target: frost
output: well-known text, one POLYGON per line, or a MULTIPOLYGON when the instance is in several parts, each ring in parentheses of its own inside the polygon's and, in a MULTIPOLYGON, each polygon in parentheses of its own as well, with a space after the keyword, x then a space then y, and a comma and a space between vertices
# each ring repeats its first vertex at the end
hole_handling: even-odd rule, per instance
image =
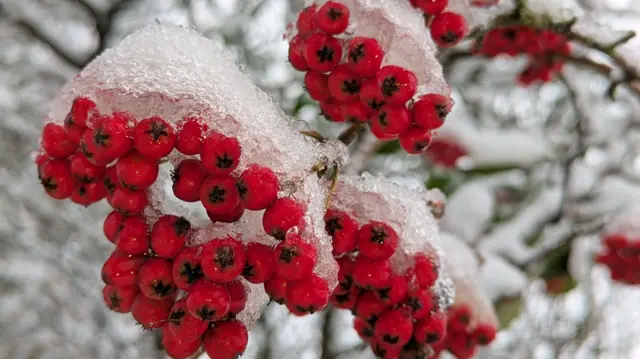
MULTIPOLYGON (((310 169, 319 164, 341 163, 346 161, 346 149, 338 142, 318 143, 300 134, 295 126, 269 97, 255 86, 220 48, 194 31, 168 26, 150 26, 127 37, 116 47, 105 52, 89 64, 83 71, 64 87, 59 97, 55 100, 47 121, 62 123, 74 99, 82 95, 94 99, 101 113, 108 114, 117 111, 129 112, 136 120, 158 115, 178 128, 184 116, 202 117, 212 130, 237 138, 243 147, 241 162, 235 173, 239 173, 251 163, 257 163, 272 168, 281 182, 281 196, 290 196, 308 205, 303 235, 318 248, 318 262, 314 272, 328 280, 331 289, 336 283, 337 266, 331 254, 331 242, 324 230, 323 214, 326 191, 320 187, 318 176, 310 169)), ((158 181, 150 188, 150 207, 144 211, 151 220, 163 213, 182 215, 199 227, 190 240, 193 245, 231 234, 246 242, 254 241, 275 244, 275 240, 267 236, 261 228, 262 211, 247 211, 241 220, 232 224, 208 224, 204 210, 175 200, 168 189, 170 164, 165 164, 158 181)), ((261 287, 251 285, 247 307, 239 316, 248 326, 258 319, 261 307, 269 300, 261 287)), ((175 150, 170 156, 170 163, 177 164, 184 157, 175 150)))
POLYGON ((492 302, 504 297, 513 297, 521 294, 529 283, 528 279, 525 274, 503 259, 497 256, 489 255, 483 257, 483 262, 480 271, 480 277, 482 281, 483 287, 492 302))

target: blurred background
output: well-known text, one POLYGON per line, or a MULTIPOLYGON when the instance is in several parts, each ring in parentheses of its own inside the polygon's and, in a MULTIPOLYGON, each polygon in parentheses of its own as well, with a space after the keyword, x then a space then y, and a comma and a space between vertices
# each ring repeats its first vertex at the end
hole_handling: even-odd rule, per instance
MULTIPOLYGON (((462 239, 485 258, 477 279, 495 305, 503 329, 493 346, 480 352, 477 358, 640 358, 640 347, 634 342, 640 333, 640 290, 610 282, 607 270, 593 265, 592 257, 599 249, 600 232, 617 212, 640 201, 640 104, 637 93, 620 88, 615 101, 604 96, 610 82, 592 71, 569 64, 560 79, 541 86, 518 87, 514 79, 527 61, 518 58, 472 59, 459 50, 439 53, 449 83, 453 86, 456 106, 434 147, 423 157, 406 155, 393 141, 383 145, 368 137, 356 143, 350 172, 384 173, 402 183, 441 188, 450 198, 441 229, 462 239)), ((38 183, 30 152, 37 148, 43 119, 58 90, 94 57, 136 29, 152 23, 174 24, 192 27, 230 51, 241 68, 286 111, 327 136, 334 136, 344 128, 321 119, 316 104, 303 92, 302 76, 287 64, 287 43, 281 38, 287 25, 304 5, 298 0, 0 0, 0 359, 164 358, 157 335, 140 329, 130 316, 110 313, 102 302, 99 269, 111 250, 102 233, 102 221, 109 208, 104 203, 85 208, 67 202, 49 200, 38 183)), ((250 346, 243 358, 288 359, 373 358, 351 327, 351 314, 333 310, 298 319, 276 305, 270 306, 251 333, 250 346)), ((609 24, 603 31, 614 31, 615 26, 640 27, 640 6, 634 0, 622 1, 576 0, 580 10, 609 24)), ((590 55, 587 49, 576 49, 590 55)))

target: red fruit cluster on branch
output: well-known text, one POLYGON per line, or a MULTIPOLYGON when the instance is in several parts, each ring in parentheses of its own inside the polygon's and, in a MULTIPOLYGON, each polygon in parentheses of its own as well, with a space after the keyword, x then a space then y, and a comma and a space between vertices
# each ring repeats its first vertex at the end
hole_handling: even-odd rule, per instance
MULTIPOLYGON (((371 131, 378 139, 389 140, 399 138, 401 146, 409 153, 416 154, 425 151, 431 140, 431 131, 440 127, 451 109, 452 100, 439 94, 429 94, 421 97, 416 101, 409 101, 416 95, 417 79, 413 72, 395 65, 383 65, 385 54, 377 39, 368 37, 350 37, 343 33, 349 25, 350 10, 344 5, 335 1, 329 1, 319 8, 314 5, 305 8, 299 15, 296 23, 297 35, 290 40, 289 60, 295 69, 307 72, 305 76, 305 87, 311 97, 318 102, 323 115, 332 122, 368 123, 371 131)), ((451 23, 448 19, 439 28, 447 33, 451 23)))
POLYGON ((487 346, 496 338, 497 329, 492 325, 484 323, 478 323, 471 328, 471 324, 477 322, 472 316, 472 311, 467 307, 463 305, 455 305, 449 309, 447 316, 447 328, 444 340, 433 346, 435 352, 431 358, 433 359, 438 358, 440 353, 444 350, 447 350, 459 359, 469 359, 473 358, 478 346, 487 346))
POLYGON ((449 0, 409 0, 412 5, 424 13, 426 27, 430 28, 432 38, 437 45, 446 48, 455 46, 464 39, 468 32, 467 22, 463 16, 457 13, 449 11, 445 11, 449 4, 449 0))
POLYGON ((631 285, 635 285, 640 284, 640 242, 627 236, 620 234, 611 234, 603 238, 604 249, 596 258, 597 263, 607 266, 610 270, 612 280, 631 285))
POLYGON ((325 215, 326 230, 333 240, 333 252, 340 266, 338 277, 339 283, 331 297, 331 302, 335 307, 351 310, 355 316, 354 327, 365 342, 369 344, 376 355, 382 358, 394 359, 407 355, 414 357, 428 352, 426 348, 440 342, 444 337, 446 320, 439 307, 439 303, 433 287, 439 275, 438 268, 431 259, 425 255, 416 255, 413 259, 415 264, 403 274, 394 273, 389 259, 398 249, 400 239, 394 229, 389 224, 378 221, 371 221, 361 226, 347 213, 331 208, 325 215))
POLYGON ((279 179, 270 168, 250 163, 240 175, 233 174, 242 158, 242 149, 238 140, 210 130, 198 118, 186 118, 178 129, 158 116, 140 120, 126 113, 100 114, 91 100, 79 97, 73 104, 64 126, 51 123, 45 126, 42 141, 42 153, 36 160, 39 178, 47 193, 55 199, 71 198, 74 202, 89 206, 105 197, 114 210, 105 219, 103 229, 106 239, 115 244, 115 250, 102 266, 102 278, 106 285, 103 292, 105 304, 115 312, 130 313, 144 328, 164 330, 163 342, 169 355, 176 359, 191 356, 202 344, 212 358, 235 358, 243 352, 247 343, 247 328, 234 317, 245 308, 247 297, 244 281, 264 284, 265 291, 282 302, 296 315, 304 315, 324 308, 328 303, 330 291, 326 280, 313 274, 317 249, 292 228, 304 229, 305 204, 288 197, 278 198, 279 179), (217 238, 200 245, 188 246, 189 238, 196 231, 185 218, 148 211, 148 189, 156 182, 162 161, 175 149, 185 155, 200 155, 179 161, 172 172, 174 196, 185 202, 200 202, 213 222, 230 223, 240 220, 245 210, 263 211, 262 222, 265 233, 282 242, 276 248, 258 243, 245 243, 230 235, 217 238))
POLYGON ((525 54, 530 58, 529 64, 520 74, 518 80, 520 84, 526 86, 538 81, 545 82, 550 82, 554 74, 562 70, 566 58, 571 52, 571 47, 567 38, 563 35, 547 29, 536 29, 521 25, 491 29, 477 46, 477 52, 482 55, 492 57, 502 54, 513 56, 525 54))

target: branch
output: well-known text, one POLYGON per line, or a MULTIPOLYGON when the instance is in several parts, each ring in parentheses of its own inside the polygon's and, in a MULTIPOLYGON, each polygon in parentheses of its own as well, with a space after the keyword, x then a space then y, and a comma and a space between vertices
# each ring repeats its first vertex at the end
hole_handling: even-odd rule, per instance
POLYGON ((331 342, 331 326, 334 314, 334 310, 333 307, 328 307, 325 314, 324 319, 322 330, 321 347, 321 359, 333 359, 330 348, 331 342))
POLYGON ((29 35, 46 45, 57 55, 63 60, 67 63, 73 67, 80 68, 85 65, 85 61, 79 60, 75 58, 70 54, 66 52, 64 48, 60 46, 52 39, 42 31, 39 27, 32 24, 26 20, 22 19, 15 21, 15 24, 20 27, 29 35))

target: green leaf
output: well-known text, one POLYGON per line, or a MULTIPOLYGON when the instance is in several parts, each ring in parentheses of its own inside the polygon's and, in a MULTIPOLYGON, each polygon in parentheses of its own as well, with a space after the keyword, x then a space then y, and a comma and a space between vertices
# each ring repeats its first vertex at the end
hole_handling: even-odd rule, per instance
POLYGON ((479 167, 467 170, 462 170, 463 173, 471 177, 480 176, 484 176, 494 174, 501 172, 519 169, 519 167, 515 166, 490 166, 488 167, 479 167))
POLYGON ((388 154, 397 152, 400 148, 400 145, 398 140, 392 140, 394 141, 389 141, 384 143, 377 151, 377 153, 382 154, 388 154))
POLYGON ((508 327, 512 320, 516 318, 520 315, 522 308, 522 303, 523 301, 521 297, 516 297, 514 298, 504 298, 499 300, 495 305, 496 313, 498 317, 499 321, 500 328, 504 328, 508 327))

